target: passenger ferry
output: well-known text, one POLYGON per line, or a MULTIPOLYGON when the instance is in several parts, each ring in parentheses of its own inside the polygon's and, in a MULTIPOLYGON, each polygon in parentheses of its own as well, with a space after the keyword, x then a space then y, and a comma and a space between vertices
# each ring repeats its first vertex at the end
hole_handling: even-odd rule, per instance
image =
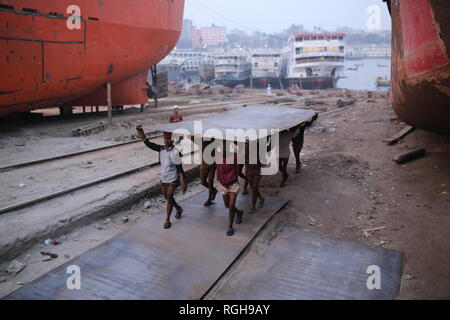
POLYGON ((344 68, 345 50, 344 33, 315 33, 311 34, 302 34, 289 37, 287 46, 283 50, 283 81, 285 86, 297 85, 301 88, 306 89, 319 89, 336 88, 337 81, 344 68))
POLYGON ((281 71, 282 63, 281 52, 280 50, 264 48, 265 49, 255 49, 252 54, 252 86, 256 88, 267 88, 270 83, 272 88, 281 88, 281 71))
POLYGON ((248 54, 242 49, 238 49, 240 50, 228 51, 216 54, 215 63, 215 77, 214 82, 217 84, 221 84, 227 87, 233 88, 239 85, 243 85, 248 87, 250 83, 252 65, 248 54))

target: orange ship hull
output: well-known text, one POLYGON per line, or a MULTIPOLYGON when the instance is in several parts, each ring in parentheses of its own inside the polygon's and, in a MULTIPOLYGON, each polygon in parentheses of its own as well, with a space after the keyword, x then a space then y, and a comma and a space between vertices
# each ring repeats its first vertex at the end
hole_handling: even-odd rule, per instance
POLYGON ((74 2, 66 0, 0 0, 0 116, 54 106, 89 106, 106 105, 107 101, 105 84, 111 82, 113 105, 141 104, 148 102, 146 82, 149 68, 164 58, 176 45, 181 32, 184 4, 184 0, 79 0, 75 2, 79 8, 81 19, 67 21, 76 11, 67 10, 74 2), (70 23, 75 24, 79 22, 79 28, 69 28, 70 23))
POLYGON ((450 2, 446 0, 389 0, 393 24, 392 29, 393 39, 392 46, 393 50, 392 77, 392 101, 394 109, 401 119, 412 126, 432 131, 450 133, 450 2))

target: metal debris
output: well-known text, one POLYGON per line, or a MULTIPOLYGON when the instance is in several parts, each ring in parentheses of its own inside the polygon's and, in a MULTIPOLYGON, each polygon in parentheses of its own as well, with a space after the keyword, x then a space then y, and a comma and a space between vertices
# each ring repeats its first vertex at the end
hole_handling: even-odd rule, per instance
POLYGON ((108 124, 104 123, 105 122, 101 122, 99 123, 93 124, 75 129, 72 133, 73 136, 87 136, 93 133, 97 133, 106 130, 108 124))

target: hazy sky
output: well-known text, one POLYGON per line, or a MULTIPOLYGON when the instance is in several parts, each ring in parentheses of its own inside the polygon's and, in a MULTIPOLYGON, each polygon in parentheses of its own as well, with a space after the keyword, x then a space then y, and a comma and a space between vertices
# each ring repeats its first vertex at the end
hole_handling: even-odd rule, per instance
POLYGON ((314 26, 320 26, 325 29, 332 31, 339 26, 346 26, 367 30, 367 21, 370 17, 366 10, 372 5, 378 5, 381 9, 381 29, 390 31, 390 16, 385 4, 380 0, 269 0, 186 0, 185 18, 192 19, 197 27, 209 26, 213 23, 233 29, 240 29, 251 32, 242 26, 268 33, 278 32, 288 28, 291 24, 302 24, 308 29, 312 30, 314 26), (226 18, 242 25, 237 25, 225 19, 226 18), (215 11, 225 17, 224 18, 210 11, 215 11))

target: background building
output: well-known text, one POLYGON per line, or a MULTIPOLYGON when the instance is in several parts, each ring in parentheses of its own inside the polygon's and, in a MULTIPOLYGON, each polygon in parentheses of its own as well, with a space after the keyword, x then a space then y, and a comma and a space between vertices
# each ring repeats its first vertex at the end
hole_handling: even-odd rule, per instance
POLYGON ((180 36, 179 43, 178 41, 177 47, 182 48, 192 48, 193 40, 193 35, 195 28, 193 24, 192 20, 186 19, 183 20, 182 32, 180 36))
POLYGON ((222 27, 216 26, 214 24, 210 27, 205 27, 200 29, 202 43, 204 46, 213 47, 219 47, 224 46, 227 42, 227 29, 226 27, 222 27))

